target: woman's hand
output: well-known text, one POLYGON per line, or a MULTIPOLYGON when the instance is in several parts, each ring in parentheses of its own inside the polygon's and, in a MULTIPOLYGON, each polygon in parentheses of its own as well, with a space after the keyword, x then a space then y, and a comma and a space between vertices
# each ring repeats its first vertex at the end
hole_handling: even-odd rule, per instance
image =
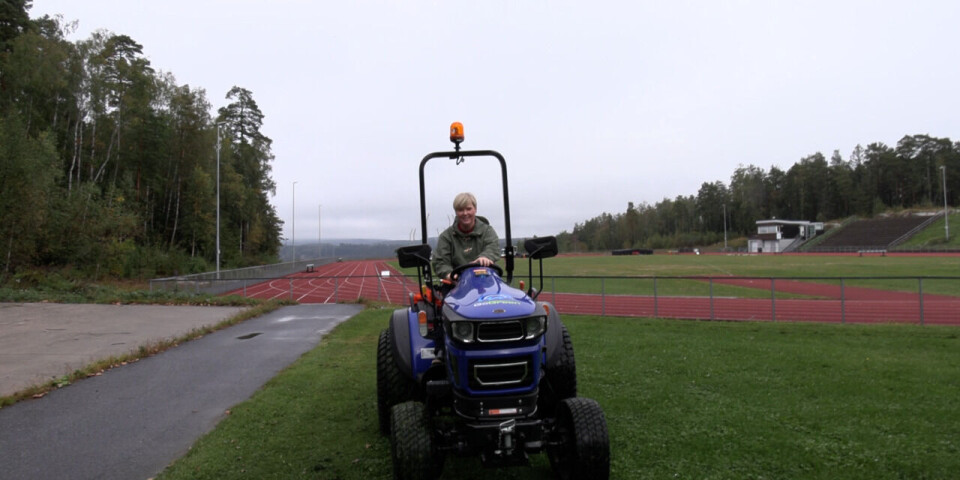
POLYGON ((474 263, 475 263, 482 266, 490 266, 494 264, 494 262, 486 257, 481 256, 476 259, 474 263))

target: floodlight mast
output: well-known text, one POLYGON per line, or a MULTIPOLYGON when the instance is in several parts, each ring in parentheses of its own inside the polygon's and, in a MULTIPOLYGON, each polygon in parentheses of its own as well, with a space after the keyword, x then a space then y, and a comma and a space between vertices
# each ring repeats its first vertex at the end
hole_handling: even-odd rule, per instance
POLYGON ((945 165, 941 165, 940 168, 942 173, 943 179, 943 186, 944 208, 945 234, 946 241, 949 241, 948 211, 947 198, 946 182, 946 178, 945 165))
POLYGON ((216 184, 216 243, 215 247, 216 253, 216 279, 220 280, 220 254, 221 256, 220 247, 220 162, 221 140, 221 128, 226 124, 223 122, 216 123, 217 131, 217 140, 215 145, 217 161, 216 184))

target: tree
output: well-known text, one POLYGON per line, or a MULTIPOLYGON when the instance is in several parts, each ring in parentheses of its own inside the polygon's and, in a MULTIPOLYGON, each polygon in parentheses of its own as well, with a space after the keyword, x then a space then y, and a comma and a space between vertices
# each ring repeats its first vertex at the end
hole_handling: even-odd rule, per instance
POLYGON ((770 217, 770 207, 768 203, 767 182, 766 174, 762 168, 751 165, 745 167, 740 164, 731 177, 729 193, 730 203, 727 207, 729 219, 729 229, 735 231, 743 233, 755 230, 756 220, 770 217))
POLYGON ((828 172, 827 201, 823 215, 827 219, 836 219, 848 216, 852 213, 852 208, 855 192, 853 178, 853 171, 850 165, 844 161, 839 152, 835 150, 831 158, 828 172))
POLYGON ((233 207, 228 210, 229 216, 228 231, 238 233, 237 244, 241 245, 239 257, 248 255, 252 258, 260 258, 280 248, 280 220, 266 196, 267 192, 275 193, 275 184, 270 176, 273 155, 270 148, 273 141, 260 132, 264 116, 249 90, 234 86, 225 97, 234 101, 218 110, 218 122, 225 123, 232 145, 231 166, 239 177, 240 185, 233 200, 233 207))
POLYGON ((697 230, 701 232, 712 231, 722 231, 724 227, 724 206, 730 203, 729 193, 727 188, 721 181, 716 181, 712 183, 703 183, 698 192, 696 199, 696 207, 698 219, 698 226, 697 230))
POLYGON ((26 134, 26 129, 15 112, 0 118, 0 252, 4 253, 0 262, 3 266, 2 273, 6 274, 19 266, 32 265, 38 255, 38 243, 46 226, 60 172, 56 151, 46 134, 35 140, 26 134))
POLYGON ((25 32, 31 26, 28 11, 32 6, 32 0, 2 0, 0 3, 0 53, 5 52, 9 52, 9 42, 25 32))

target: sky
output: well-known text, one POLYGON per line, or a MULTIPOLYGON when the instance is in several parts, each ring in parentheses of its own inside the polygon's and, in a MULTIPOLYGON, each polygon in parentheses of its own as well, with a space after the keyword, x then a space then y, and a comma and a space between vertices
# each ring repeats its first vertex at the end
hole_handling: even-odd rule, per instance
MULTIPOLYGON (((250 90, 264 115, 263 133, 273 140, 272 176, 278 188, 270 200, 283 222, 283 238, 300 242, 351 238, 420 241, 419 164, 427 153, 452 150, 448 135, 451 121, 464 123, 464 150, 497 150, 507 161, 512 238, 558 234, 602 213, 623 214, 629 202, 652 205, 666 198, 696 194, 703 182, 728 182, 738 165, 786 169, 817 151, 829 158, 836 149, 846 160, 855 146, 881 142, 893 147, 905 135, 925 134, 960 141, 960 28, 960 1, 796 1, 486 0, 482 1, 132 0, 34 0, 30 17, 59 14, 78 25, 70 40, 82 40, 98 29, 133 37, 155 70, 171 73, 179 84, 204 89, 214 111, 228 103, 224 95, 235 85, 250 90)), ((452 198, 463 190, 477 194, 478 209, 504 238, 503 194, 498 160, 471 157, 459 165, 448 159, 432 159, 424 168, 429 236, 435 236, 453 220, 452 198)))

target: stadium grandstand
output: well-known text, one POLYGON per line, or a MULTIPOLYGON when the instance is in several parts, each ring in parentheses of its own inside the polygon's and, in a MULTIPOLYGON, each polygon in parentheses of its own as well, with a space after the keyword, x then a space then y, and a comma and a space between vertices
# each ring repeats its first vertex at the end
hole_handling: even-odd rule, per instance
POLYGON ((879 217, 870 219, 857 219, 839 227, 837 231, 831 232, 814 245, 801 249, 806 252, 884 252, 907 240, 912 236, 943 216, 942 213, 925 215, 911 214, 879 217))

